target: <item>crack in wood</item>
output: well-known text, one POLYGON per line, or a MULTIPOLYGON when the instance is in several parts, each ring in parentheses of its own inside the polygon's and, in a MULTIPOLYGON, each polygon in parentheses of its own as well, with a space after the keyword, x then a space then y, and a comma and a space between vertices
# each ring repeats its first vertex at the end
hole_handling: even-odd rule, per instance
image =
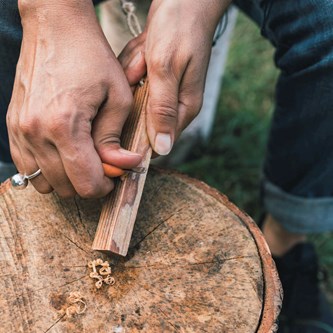
POLYGON ((48 286, 33 290, 31 290, 31 293, 36 293, 43 290, 53 288, 58 289, 66 286, 76 282, 85 278, 89 277, 89 275, 85 274, 87 275, 81 276, 81 277, 66 283, 58 286, 52 285, 48 285, 48 286))
POLYGON ((162 225, 164 224, 174 216, 179 213, 184 209, 187 207, 182 207, 175 212, 170 215, 170 216, 163 220, 157 225, 149 232, 139 241, 131 248, 135 248, 140 244, 150 235, 157 229, 162 225))
POLYGON ((70 238, 59 230, 57 229, 56 229, 61 235, 73 244, 78 248, 87 254, 90 255, 90 253, 83 248, 70 238))
POLYGON ((62 267, 67 268, 87 268, 87 265, 62 265, 62 267))
POLYGON ((169 318, 164 312, 161 308, 156 306, 157 310, 161 311, 160 312, 165 318, 168 324, 174 328, 176 330, 174 331, 179 331, 180 327, 178 329, 178 327, 171 323, 169 318))
POLYGON ((47 330, 42 333, 46 333, 50 331, 60 320, 64 318, 65 314, 64 314, 56 320, 47 330))
POLYGON ((236 260, 243 259, 247 259, 256 258, 253 256, 235 256, 237 257, 222 258, 218 260, 214 260, 201 262, 188 263, 184 264, 178 264, 182 262, 181 261, 168 264, 156 265, 152 265, 132 266, 117 266, 115 267, 120 267, 124 269, 133 269, 150 268, 163 269, 171 267, 184 267, 189 266, 204 265, 220 263, 226 261, 236 260))
POLYGON ((91 235, 89 230, 83 222, 82 216, 81 214, 81 210, 77 201, 77 199, 78 198, 74 197, 74 203, 77 209, 78 217, 79 220, 84 229, 87 233, 89 236, 91 240, 93 240, 93 236, 91 235))

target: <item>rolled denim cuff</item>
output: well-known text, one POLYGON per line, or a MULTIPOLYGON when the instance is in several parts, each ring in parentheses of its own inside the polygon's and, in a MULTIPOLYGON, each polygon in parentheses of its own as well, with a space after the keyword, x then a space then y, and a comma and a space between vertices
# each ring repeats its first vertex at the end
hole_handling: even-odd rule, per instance
POLYGON ((302 233, 304 234, 325 232, 333 230, 333 197, 311 198, 299 197, 286 192, 269 181, 265 177, 262 181, 262 198, 265 211, 270 214, 287 230, 294 233, 302 233))

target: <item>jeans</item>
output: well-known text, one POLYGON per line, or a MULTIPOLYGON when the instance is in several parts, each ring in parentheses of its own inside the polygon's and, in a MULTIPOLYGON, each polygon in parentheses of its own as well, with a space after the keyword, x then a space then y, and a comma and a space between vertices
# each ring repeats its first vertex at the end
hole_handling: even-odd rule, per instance
POLYGON ((317 232, 333 230, 333 117, 333 2, 329 0, 261 0, 239 0, 235 2, 250 16, 254 17, 261 27, 261 32, 275 47, 275 64, 281 71, 276 88, 276 101, 263 173, 262 192, 263 201, 266 211, 270 213, 291 232, 317 232))
MULTIPOLYGON (((276 105, 271 127, 265 162, 263 170, 262 195, 265 210, 278 220, 287 230, 298 233, 319 232, 333 230, 333 133, 332 128, 333 120, 333 0, 234 0, 237 5, 260 25, 263 36, 269 39, 276 49, 274 62, 281 72, 276 88, 276 105)), ((0 72, 1 83, 0 88, 0 161, 10 161, 6 132, 5 115, 10 98, 16 63, 18 59, 21 31, 16 5, 17 0, 0 0, 0 55, 1 59, 0 72)))

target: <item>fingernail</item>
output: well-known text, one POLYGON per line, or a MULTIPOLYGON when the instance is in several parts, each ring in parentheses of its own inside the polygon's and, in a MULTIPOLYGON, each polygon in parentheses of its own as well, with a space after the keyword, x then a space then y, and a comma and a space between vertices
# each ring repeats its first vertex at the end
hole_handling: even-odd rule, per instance
POLYGON ((121 148, 117 150, 119 151, 119 152, 124 155, 133 156, 141 156, 140 154, 132 152, 128 150, 126 150, 122 148, 121 148))
POLYGON ((155 142, 154 149, 157 154, 162 155, 168 155, 170 152, 172 148, 172 142, 171 137, 169 134, 163 133, 158 133, 155 138, 155 142))
POLYGON ((135 56, 131 61, 128 66, 129 68, 133 67, 140 61, 142 56, 142 52, 140 50, 140 52, 135 55, 135 56))

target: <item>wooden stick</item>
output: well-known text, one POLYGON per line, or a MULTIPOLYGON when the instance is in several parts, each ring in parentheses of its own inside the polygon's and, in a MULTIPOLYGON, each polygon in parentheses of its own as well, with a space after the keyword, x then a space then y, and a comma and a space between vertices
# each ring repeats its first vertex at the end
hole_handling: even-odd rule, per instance
MULTIPOLYGON (((146 178, 147 172, 142 174, 134 173, 129 173, 126 178, 122 181, 117 182, 114 190, 110 194, 102 209, 99 222, 93 244, 92 246, 93 250, 111 252, 126 256, 128 249, 134 225, 146 178)), ((146 108, 148 97, 148 80, 142 87, 138 87, 135 93, 134 100, 134 107, 124 127, 121 143, 123 147, 131 151, 139 153, 143 156, 143 160, 140 166, 148 170, 152 151, 146 131, 146 108)))

